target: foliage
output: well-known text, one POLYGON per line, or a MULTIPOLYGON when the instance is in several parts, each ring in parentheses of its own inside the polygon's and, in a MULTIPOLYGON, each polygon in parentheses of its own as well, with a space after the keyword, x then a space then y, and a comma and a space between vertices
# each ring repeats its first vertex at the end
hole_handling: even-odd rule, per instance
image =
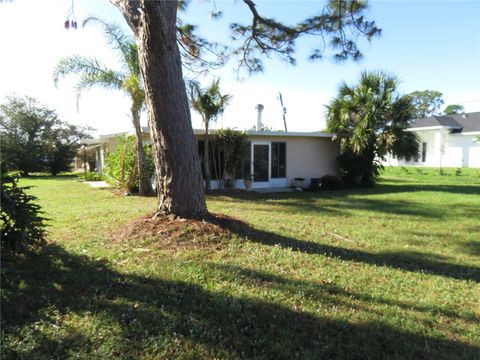
MULTIPOLYGON (((135 148, 136 144, 136 140, 134 135, 129 136, 121 136, 117 137, 117 146, 114 152, 108 153, 105 160, 104 175, 106 180, 114 186, 132 193, 138 192, 139 177, 138 177, 136 152, 135 148)), ((144 150, 146 154, 147 162, 147 176, 152 177, 154 173, 154 167, 152 153, 152 149, 150 145, 144 145, 144 150)))
POLYGON ((145 95, 139 66, 137 46, 133 39, 125 34, 120 26, 113 23, 107 23, 95 17, 90 17, 85 20, 83 25, 92 22, 100 23, 104 29, 104 35, 107 42, 117 54, 121 64, 121 69, 111 69, 96 58, 86 58, 80 55, 74 55, 60 59, 53 72, 54 83, 57 84, 60 79, 73 74, 80 76, 75 88, 79 99, 81 92, 94 86, 110 89, 122 90, 127 93, 131 99, 133 108, 140 111, 144 103, 145 95))
POLYGON ((422 91, 415 91, 407 95, 411 97, 414 108, 415 106, 414 118, 419 119, 431 116, 437 114, 444 103, 443 94, 440 92, 432 90, 426 90, 422 91))
POLYGON ((189 92, 190 103, 193 109, 197 111, 201 115, 205 129, 203 165, 204 171, 204 178, 207 190, 210 188, 210 167, 208 154, 210 153, 209 146, 209 130, 211 123, 216 121, 219 115, 221 115, 230 101, 232 96, 228 94, 222 95, 219 84, 220 78, 212 81, 211 85, 203 90, 197 81, 189 81, 189 92))
POLYGON ((19 187, 18 182, 19 178, 18 174, 8 174, 2 163, 1 166, 1 210, 0 214, 1 232, 1 240, 2 256, 9 254, 24 253, 35 249, 44 244, 45 226, 44 219, 41 215, 42 213, 41 208, 36 202, 36 197, 27 193, 29 187, 19 187))
POLYGON ((89 136, 87 128, 83 128, 60 121, 55 112, 31 97, 8 97, 5 104, 0 105, 0 120, 1 152, 7 169, 20 171, 24 175, 35 172, 48 172, 53 175, 70 170, 73 159, 79 146, 79 140, 89 136))
POLYGON ((349 59, 357 60, 363 57, 354 40, 359 36, 363 36, 370 40, 374 37, 380 35, 381 31, 373 21, 366 20, 363 13, 367 7, 366 1, 348 0, 343 1, 329 0, 319 14, 312 15, 293 25, 285 24, 261 14, 253 0, 243 0, 252 14, 253 20, 247 25, 236 23, 231 24, 233 44, 239 44, 233 54, 240 55, 239 66, 246 67, 250 72, 263 71, 262 57, 273 55, 285 62, 296 64, 295 51, 296 41, 301 37, 311 36, 320 39, 315 45, 309 57, 310 61, 320 59, 329 47, 335 51, 334 58, 338 61, 349 59), (330 42, 327 48, 326 42, 330 42))
POLYGON ((83 174, 81 175, 82 179, 83 179, 86 181, 100 181, 104 180, 104 179, 103 175, 102 175, 97 172, 93 171, 90 171, 85 174, 87 175, 83 174))
POLYGON ((446 115, 450 115, 461 114, 465 111, 463 106, 462 105, 454 104, 450 104, 452 105, 448 105, 445 109, 444 112, 446 115))
POLYGON ((338 190, 343 188, 343 185, 342 180, 340 177, 332 175, 325 175, 320 179, 321 183, 321 189, 324 190, 338 190))
POLYGON ((327 122, 328 130, 337 134, 336 139, 340 140, 341 154, 338 159, 342 179, 347 186, 372 186, 382 167, 380 162, 388 154, 409 159, 418 155, 418 141, 415 134, 407 131, 414 110, 409 96, 400 96, 397 92, 398 79, 383 72, 363 72, 359 83, 353 87, 344 83, 340 86, 337 97, 327 106, 327 122))
POLYGON ((213 154, 214 168, 217 172, 216 177, 219 181, 220 188, 227 177, 234 179, 238 173, 245 158, 247 153, 247 137, 246 133, 232 129, 220 129, 215 132, 213 138, 213 154))
POLYGON ((208 129, 211 122, 215 122, 219 116, 223 113, 226 107, 233 97, 229 94, 222 95, 220 88, 220 79, 218 78, 213 80, 209 86, 203 89, 197 81, 189 81, 189 96, 191 107, 201 115, 204 126, 208 129))

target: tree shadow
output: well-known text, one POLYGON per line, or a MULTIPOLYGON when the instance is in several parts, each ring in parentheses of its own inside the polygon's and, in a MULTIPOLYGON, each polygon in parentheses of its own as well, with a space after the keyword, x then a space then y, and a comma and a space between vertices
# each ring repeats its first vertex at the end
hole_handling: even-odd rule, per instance
MULTIPOLYGON (((313 299, 319 298, 323 303, 330 303, 337 306, 344 306, 348 307, 352 305, 352 300, 358 300, 366 304, 374 303, 380 305, 385 305, 413 311, 435 315, 441 314, 450 318, 460 319, 464 321, 476 324, 480 323, 480 317, 473 313, 468 316, 462 315, 455 311, 444 306, 434 306, 422 305, 412 302, 405 302, 384 298, 347 290, 329 282, 323 283, 294 279, 289 279, 276 275, 262 272, 252 269, 247 269, 237 266, 224 264, 208 263, 207 266, 213 270, 220 270, 218 276, 221 278, 228 279, 234 276, 236 283, 256 284, 258 286, 278 289, 285 293, 297 294, 300 289, 306 298, 313 299)), ((370 310, 370 306, 365 308, 370 310)))
POLYGON ((368 252, 361 250, 353 249, 297 239, 280 235, 275 233, 256 229, 242 221, 237 220, 233 220, 222 226, 227 226, 238 235, 251 241, 268 245, 275 245, 304 253, 321 255, 338 258, 345 261, 351 261, 409 271, 443 276, 461 280, 468 280, 476 282, 480 282, 480 267, 450 263, 447 258, 439 255, 423 253, 412 251, 387 251, 375 253, 368 252))
MULTIPOLYGON (((208 291, 202 286, 185 282, 120 273, 112 269, 108 263, 70 254, 57 245, 49 245, 38 256, 25 259, 18 270, 3 281, 2 298, 2 331, 8 335, 17 335, 28 326, 34 326, 42 321, 54 326, 55 320, 46 309, 53 309, 60 314, 89 314, 108 322, 117 332, 106 342, 85 334, 74 333, 70 336, 46 336, 40 329, 33 333, 35 346, 29 348, 5 349, 2 355, 6 358, 59 358, 79 356, 132 358, 147 357, 233 358, 278 359, 366 358, 377 359, 393 358, 430 359, 475 358, 480 348, 457 341, 402 331, 379 321, 372 321, 356 324, 341 320, 329 319, 256 299, 234 296, 218 291, 208 291), (109 348, 95 348, 107 342, 109 348)), ((284 279, 270 279, 281 284, 284 279)), ((229 269, 217 268, 227 273, 229 269)))
POLYGON ((374 187, 337 190, 327 190, 315 192, 310 191, 300 192, 276 193, 259 193, 240 190, 220 191, 211 191, 209 194, 210 197, 230 197, 241 200, 258 201, 264 201, 268 199, 292 199, 315 198, 335 198, 353 195, 369 195, 424 191, 427 192, 441 192, 457 194, 473 194, 480 195, 480 184, 445 185, 441 184, 418 184, 420 183, 407 184, 403 181, 398 181, 399 185, 389 179, 387 183, 377 183, 374 187))
MULTIPOLYGON (((395 215, 416 216, 435 219, 445 218, 451 216, 442 209, 437 208, 428 203, 421 203, 415 199, 407 196, 401 199, 393 199, 358 197, 364 195, 377 195, 401 193, 411 193, 420 191, 435 192, 444 192, 458 194, 480 194, 480 186, 470 185, 461 186, 441 185, 398 185, 378 184, 372 188, 314 192, 270 193, 264 194, 242 191, 232 191, 212 192, 208 197, 226 202, 249 202, 255 204, 259 204, 272 201, 274 205, 288 206, 292 211, 305 212, 329 212, 345 216, 352 216, 351 210, 365 210, 395 215), (332 200, 336 202, 319 202, 319 200, 332 200)), ((459 203, 471 216, 476 216, 478 209, 472 206, 467 206, 459 203)))

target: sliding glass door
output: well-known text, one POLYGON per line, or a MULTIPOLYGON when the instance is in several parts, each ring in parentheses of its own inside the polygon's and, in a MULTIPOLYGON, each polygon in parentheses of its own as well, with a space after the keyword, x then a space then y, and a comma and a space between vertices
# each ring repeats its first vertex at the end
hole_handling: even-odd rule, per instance
POLYGON ((253 170, 254 182, 269 182, 270 157, 270 144, 253 144, 253 170))

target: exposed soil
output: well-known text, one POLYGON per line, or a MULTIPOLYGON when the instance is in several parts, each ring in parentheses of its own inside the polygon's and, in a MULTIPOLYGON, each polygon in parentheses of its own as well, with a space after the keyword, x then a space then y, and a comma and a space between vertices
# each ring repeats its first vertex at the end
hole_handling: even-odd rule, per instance
POLYGON ((138 245, 147 243, 154 244, 156 248, 165 248, 180 249, 185 248, 208 247, 219 248, 222 242, 232 237, 236 229, 243 224, 241 221, 222 215, 214 214, 210 214, 206 219, 187 219, 169 216, 160 216, 148 215, 127 224, 123 227, 114 231, 110 234, 110 238, 115 242, 129 242, 134 241, 138 245))

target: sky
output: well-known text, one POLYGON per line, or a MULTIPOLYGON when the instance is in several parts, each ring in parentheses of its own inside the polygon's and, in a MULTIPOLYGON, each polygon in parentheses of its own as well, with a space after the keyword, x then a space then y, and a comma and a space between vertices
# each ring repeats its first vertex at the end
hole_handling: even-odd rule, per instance
MULTIPOLYGON (((370 1, 365 16, 382 28, 382 36, 369 42, 361 39, 358 44, 365 58, 358 62, 349 61, 341 63, 333 61, 328 50, 323 60, 312 62, 307 60, 310 51, 315 45, 315 39, 301 39, 297 45, 297 66, 292 66, 273 59, 265 59, 265 72, 249 76, 243 72, 238 78, 235 60, 231 60, 224 68, 198 79, 204 86, 219 76, 222 92, 233 95, 231 103, 215 126, 242 129, 250 128, 256 124, 257 111, 255 105, 264 104, 263 121, 265 125, 274 129, 283 129, 282 109, 276 95, 281 91, 287 111, 288 131, 317 131, 325 128, 325 107, 335 96, 341 82, 355 84, 363 70, 383 70, 395 75, 401 80, 399 93, 430 89, 442 92, 446 104, 461 104, 469 112, 480 111, 480 1, 370 1)), ((60 58, 75 54, 98 58, 113 68, 119 68, 118 61, 102 37, 101 27, 95 26, 66 30, 62 27, 72 5, 72 0, 15 0, 0 2, 0 103, 5 102, 7 95, 32 96, 56 111, 62 120, 95 128, 97 135, 129 131, 132 127, 129 115, 130 100, 119 91, 92 89, 82 93, 77 109, 77 97, 74 88, 77 78, 73 76, 61 80, 56 88, 51 74, 60 58)), ((219 0, 215 1, 194 0, 185 14, 180 14, 183 20, 197 25, 201 34, 212 40, 230 43, 229 24, 233 22, 249 23, 250 19, 246 6, 239 0, 219 0), (215 7, 224 14, 219 20, 211 20, 210 11, 215 7)), ((322 9, 324 1, 256 0, 259 11, 284 22, 292 24, 322 9)), ((119 11, 106 0, 76 0, 73 4, 74 14, 78 23, 92 15, 121 24, 129 31, 119 11)), ((192 111, 192 124, 194 128, 201 128, 200 116, 192 111)), ((146 126, 146 114, 141 120, 146 126)))

